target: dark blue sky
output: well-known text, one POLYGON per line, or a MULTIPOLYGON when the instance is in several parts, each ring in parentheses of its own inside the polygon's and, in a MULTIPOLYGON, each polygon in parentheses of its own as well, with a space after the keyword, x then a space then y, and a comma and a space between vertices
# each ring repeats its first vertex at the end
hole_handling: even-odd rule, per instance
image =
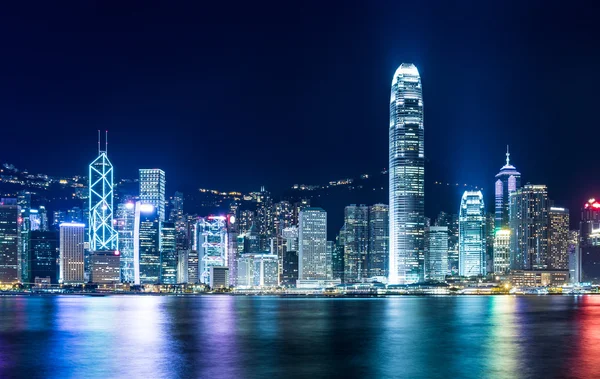
POLYGON ((0 159, 37 172, 56 174, 83 173, 96 152, 96 129, 109 129, 109 153, 119 177, 133 177, 141 167, 161 167, 167 171, 168 191, 201 187, 247 191, 263 185, 276 189, 296 183, 319 183, 335 178, 376 171, 387 166, 388 107, 391 76, 401 62, 414 62, 420 69, 424 90, 427 169, 426 180, 458 181, 492 188, 493 177, 504 162, 505 145, 510 143, 513 161, 527 182, 548 184, 551 198, 570 207, 579 207, 584 198, 600 192, 600 176, 595 172, 600 162, 594 141, 598 128, 597 113, 600 83, 600 34, 593 2, 515 1, 314 1, 292 2, 96 2, 79 1, 67 3, 46 2, 4 5, 0 15, 2 54, 0 65, 0 120, 2 127, 0 159))

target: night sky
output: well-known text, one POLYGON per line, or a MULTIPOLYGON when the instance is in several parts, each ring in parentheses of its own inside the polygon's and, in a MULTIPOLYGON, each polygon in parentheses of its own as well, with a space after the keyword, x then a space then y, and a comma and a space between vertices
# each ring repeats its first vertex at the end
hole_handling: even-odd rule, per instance
POLYGON ((315 184, 387 168, 389 95, 392 75, 400 62, 416 63, 424 85, 426 180, 468 183, 485 187, 489 212, 494 176, 504 163, 505 144, 510 144, 512 162, 521 171, 524 183, 548 184, 551 199, 577 210, 586 198, 600 194, 599 157, 597 145, 600 77, 600 34, 593 2, 512 1, 355 1, 247 2, 96 2, 45 2, 3 5, 0 17, 2 56, 0 63, 0 114, 2 129, 0 160, 32 171, 57 175, 84 174, 97 149, 97 129, 109 130, 109 153, 119 177, 136 177, 138 168, 161 167, 167 172, 167 192, 200 188, 249 191, 264 185, 275 191, 297 183, 315 184))

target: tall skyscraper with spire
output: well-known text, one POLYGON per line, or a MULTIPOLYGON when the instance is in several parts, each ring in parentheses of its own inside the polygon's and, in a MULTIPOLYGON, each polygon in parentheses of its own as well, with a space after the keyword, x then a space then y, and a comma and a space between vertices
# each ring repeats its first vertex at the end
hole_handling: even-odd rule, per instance
POLYGON ((391 87, 389 133, 389 278, 389 284, 400 284, 413 283, 423 279, 425 218, 424 213, 424 134, 422 89, 420 75, 415 65, 411 63, 402 63, 394 74, 391 87))
POLYGON ((510 157, 509 148, 507 144, 506 160, 506 164, 501 168, 499 173, 495 176, 496 180, 495 185, 495 231, 499 230, 509 228, 509 198, 510 194, 520 188, 521 184, 521 175, 514 166, 510 164, 510 157))
POLYGON ((117 250, 117 234, 113 226, 113 167, 107 156, 107 141, 105 141, 105 150, 101 149, 100 131, 98 131, 98 156, 89 166, 89 235, 90 251, 117 250))

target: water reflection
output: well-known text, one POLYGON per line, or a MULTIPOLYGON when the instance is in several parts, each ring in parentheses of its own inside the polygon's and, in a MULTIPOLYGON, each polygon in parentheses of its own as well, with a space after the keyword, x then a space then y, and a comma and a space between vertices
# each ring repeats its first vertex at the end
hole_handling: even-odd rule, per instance
POLYGON ((61 296, 57 297, 0 297, 0 378, 22 377, 65 378, 145 377, 150 378, 174 377, 209 378, 321 377, 499 378, 574 377, 579 378, 600 377, 600 369, 595 362, 600 353, 600 297, 588 296, 578 298, 564 296, 523 297, 495 296, 370 298, 366 299, 286 299, 271 297, 204 296, 198 297, 116 296, 99 298, 61 296))

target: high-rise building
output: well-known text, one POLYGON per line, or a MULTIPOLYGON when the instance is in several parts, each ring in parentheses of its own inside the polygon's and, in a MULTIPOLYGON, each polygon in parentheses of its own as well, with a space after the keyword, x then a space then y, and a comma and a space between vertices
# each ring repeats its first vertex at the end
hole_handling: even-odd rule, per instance
POLYGON ((90 251, 102 251, 106 250, 113 251, 117 249, 118 239, 117 233, 113 226, 113 181, 114 171, 111 163, 107 156, 107 150, 100 150, 100 138, 98 142, 99 151, 99 155, 89 166, 89 192, 88 196, 89 202, 89 235, 90 251))
POLYGON ((121 281, 124 283, 135 283, 134 247, 134 234, 136 221, 135 217, 136 213, 135 208, 136 204, 132 200, 118 205, 116 213, 116 222, 115 227, 118 234, 118 250, 120 253, 121 275, 121 281))
POLYGON ((21 215, 20 207, 17 203, 16 199, 2 198, 0 201, 0 284, 15 284, 22 280, 21 271, 22 273, 20 261, 22 244, 20 240, 21 230, 22 227, 19 222, 21 215))
POLYGON ((500 229, 495 232, 495 236, 493 248, 493 273, 496 275, 506 275, 509 273, 510 265, 510 236, 511 234, 510 229, 500 229))
POLYGON ((281 283, 281 287, 294 287, 298 278, 298 251, 287 251, 284 253, 283 266, 283 271, 281 283))
POLYGON ((448 231, 448 227, 444 226, 431 226, 426 228, 425 235, 426 246, 425 249, 425 279, 433 281, 444 281, 448 271, 448 242, 449 238, 448 231))
POLYGON ((254 224, 255 220, 256 220, 254 211, 249 210, 241 210, 240 213, 238 225, 238 229, 240 234, 247 233, 254 224))
POLYGON ((327 237, 327 212, 321 208, 316 208, 306 208, 300 211, 299 220, 299 258, 298 277, 302 280, 306 279, 327 280, 327 253, 326 249, 327 237))
POLYGON ((485 227, 486 237, 486 254, 485 258, 486 266, 486 272, 490 273, 494 272, 493 261, 493 250, 495 235, 495 215, 492 213, 486 213, 486 223, 485 227))
POLYGON ((237 279, 237 262, 239 257, 238 238, 238 223, 234 213, 232 213, 227 216, 227 220, 226 224, 227 228, 227 252, 228 282, 228 286, 235 287, 237 279))
POLYGON ((49 226, 47 210, 46 210, 45 206, 40 206, 39 208, 40 222, 40 231, 41 231, 45 232, 49 230, 49 226))
POLYGON ((209 285, 211 289, 225 288, 229 288, 229 267, 211 266, 210 269, 210 281, 209 285))
POLYGON ((31 273, 30 277, 32 282, 36 283, 36 278, 44 279, 49 278, 49 283, 54 284, 58 284, 58 277, 59 267, 58 263, 59 257, 59 252, 58 237, 56 232, 40 231, 31 231, 30 249, 31 249, 30 257, 31 255, 31 273))
POLYGON ((550 207, 548 214, 549 225, 548 228, 548 256, 547 263, 548 269, 555 270, 565 270, 569 269, 568 260, 569 220, 569 210, 561 207, 550 207))
POLYGON ((175 223, 171 222, 162 223, 161 232, 161 241, 160 245, 161 263, 160 282, 163 284, 177 284, 177 263, 178 255, 176 243, 176 232, 175 223))
POLYGON ((139 172, 140 198, 141 203, 152 204, 157 210, 159 219, 162 223, 165 219, 165 187, 166 183, 164 170, 159 169, 140 169, 139 172))
POLYGON ((282 201, 273 205, 273 215, 274 231, 276 236, 281 236, 281 234, 284 229, 292 226, 293 216, 293 208, 291 204, 286 201, 282 201))
POLYGON ((584 282, 596 284, 600 284, 600 202, 594 199, 590 199, 584 206, 581 213, 581 218, 579 234, 580 240, 578 259, 578 270, 579 282, 584 282))
POLYGON ((580 245, 579 230, 569 230, 568 251, 569 278, 570 283, 577 283, 581 282, 580 277, 580 245))
POLYGON ((171 207, 170 211, 169 220, 174 223, 182 219, 183 219, 183 206, 184 198, 182 192, 176 191, 171 201, 171 207))
POLYGON ((161 224, 158 213, 158 209, 151 204, 137 202, 135 208, 134 241, 134 284, 158 284, 160 279, 160 228, 161 224))
POLYGON ((120 283, 121 279, 120 272, 120 254, 118 250, 113 251, 109 250, 102 250, 91 252, 90 257, 90 282, 101 285, 120 283))
POLYGON ((364 278, 368 278, 368 261, 367 261, 369 246, 369 208, 365 205, 353 205, 345 207, 344 218, 344 224, 346 228, 344 255, 344 278, 346 282, 359 282, 364 278))
POLYGON ((514 166, 510 164, 510 155, 507 145, 506 160, 506 164, 501 168, 499 173, 496 175, 495 190, 495 223, 494 221, 495 230, 498 230, 510 227, 509 222, 509 206, 510 194, 520 188, 521 184, 521 175, 514 166))
POLYGON ((77 223, 64 223, 60 225, 60 235, 59 242, 60 246, 59 259, 59 282, 66 284, 81 284, 85 282, 84 271, 84 244, 85 224, 77 223))
POLYGON ((444 212, 440 212, 435 222, 435 226, 444 226, 448 227, 449 238, 448 243, 448 275, 458 275, 459 265, 459 219, 458 214, 453 214, 444 212))
POLYGON ((423 263, 420 258, 424 254, 424 137, 422 89, 420 76, 416 67, 409 63, 402 63, 394 73, 391 89, 389 135, 389 244, 390 248, 389 259, 389 283, 394 284, 413 283, 423 279, 423 263))
POLYGON ((238 263, 238 277, 237 282, 239 287, 243 288, 260 287, 274 287, 278 286, 278 260, 276 255, 268 254, 242 254, 238 263))
POLYGON ((209 285, 210 281, 210 268, 214 266, 227 266, 227 234, 226 217, 222 216, 210 216, 205 218, 200 218, 197 225, 197 234, 199 258, 199 282, 205 284, 209 285))
POLYGON ((477 276, 486 275, 486 268, 485 257, 486 253, 485 214, 485 210, 483 196, 481 191, 465 191, 461 200, 459 216, 459 275, 464 276, 477 276))
POLYGON ((31 282, 29 277, 30 269, 29 264, 31 259, 29 255, 30 251, 30 234, 32 229, 31 220, 31 192, 23 190, 18 192, 17 203, 20 209, 20 218, 19 253, 18 263, 19 267, 19 281, 23 283, 31 282))
POLYGON ((255 224, 258 230, 260 251, 265 251, 269 249, 270 238, 274 236, 275 234, 273 207, 272 199, 270 193, 262 187, 256 198, 257 202, 256 216, 256 220, 255 224))
POLYGON ((547 262, 548 254, 548 219, 549 203, 546 185, 534 185, 528 184, 511 193, 510 200, 511 258, 511 270, 542 270, 548 268, 547 262))
POLYGON ((332 260, 332 273, 334 279, 340 279, 344 282, 344 258, 345 236, 345 225, 343 225, 336 237, 334 250, 332 260))
MULTIPOLYGON (((389 248, 389 207, 384 204, 376 204, 369 207, 369 239, 368 260, 367 264, 368 268, 368 277, 375 277, 379 276, 387 277, 389 272, 388 270, 389 248)), ((333 279, 339 278, 334 276, 333 279)))

